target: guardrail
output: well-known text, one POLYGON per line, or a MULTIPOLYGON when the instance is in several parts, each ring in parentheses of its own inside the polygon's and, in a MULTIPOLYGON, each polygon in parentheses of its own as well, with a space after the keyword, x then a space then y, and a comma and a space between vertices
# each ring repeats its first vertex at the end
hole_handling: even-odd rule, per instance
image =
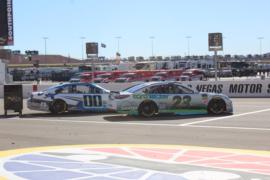
MULTIPOLYGON (((182 82, 182 83, 200 91, 205 92, 222 93, 227 95, 230 97, 270 97, 270 80, 268 79, 266 80, 253 80, 231 81, 192 81, 182 82)), ((98 84, 101 86, 107 89, 115 91, 119 91, 139 83, 140 82, 134 82, 132 83, 104 83, 98 84)), ((23 97, 25 98, 29 97, 33 89, 33 85, 29 84, 25 84, 24 86, 23 84, 23 97)), ((41 84, 36 87, 38 91, 41 91, 53 85, 54 84, 41 84)), ((3 85, 0 85, 0 98, 3 98, 3 85)))

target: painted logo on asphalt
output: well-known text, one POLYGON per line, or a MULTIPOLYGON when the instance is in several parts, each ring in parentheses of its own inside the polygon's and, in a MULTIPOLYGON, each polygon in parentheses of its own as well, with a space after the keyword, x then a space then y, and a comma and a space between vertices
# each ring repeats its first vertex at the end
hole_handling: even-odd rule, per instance
POLYGON ((163 146, 125 145, 121 146, 109 145, 86 145, 84 146, 70 146, 55 148, 48 147, 37 150, 30 149, 25 151, 20 150, 16 153, 1 152, 0 174, 0 178, 15 179, 47 180, 50 179, 76 179, 99 180, 128 180, 132 179, 151 180, 208 180, 217 179, 221 180, 254 179, 258 180, 270 178, 270 155, 256 155, 248 153, 219 150, 220 149, 209 149, 180 146, 163 146))

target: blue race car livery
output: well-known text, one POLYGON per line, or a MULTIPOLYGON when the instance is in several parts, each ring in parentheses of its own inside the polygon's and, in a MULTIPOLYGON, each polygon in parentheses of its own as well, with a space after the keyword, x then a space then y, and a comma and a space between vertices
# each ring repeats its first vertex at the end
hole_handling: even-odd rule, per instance
POLYGON ((49 111, 53 113, 62 113, 66 111, 89 111, 102 112, 110 110, 110 103, 108 103, 110 91, 99 86, 95 84, 89 83, 64 83, 59 85, 53 86, 43 91, 39 92, 33 92, 27 102, 27 106, 29 109, 43 111, 49 111))

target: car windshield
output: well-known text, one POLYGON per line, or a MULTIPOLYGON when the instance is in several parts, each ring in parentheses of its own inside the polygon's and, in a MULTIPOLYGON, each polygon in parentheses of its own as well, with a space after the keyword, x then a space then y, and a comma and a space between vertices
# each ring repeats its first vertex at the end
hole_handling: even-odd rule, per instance
POLYGON ((50 91, 54 89, 57 89, 63 86, 65 84, 58 84, 53 86, 52 86, 44 90, 43 91, 43 92, 48 91, 50 91))
POLYGON ((196 90, 195 90, 182 84, 178 83, 176 83, 177 86, 182 89, 187 93, 193 93, 198 91, 196 90))

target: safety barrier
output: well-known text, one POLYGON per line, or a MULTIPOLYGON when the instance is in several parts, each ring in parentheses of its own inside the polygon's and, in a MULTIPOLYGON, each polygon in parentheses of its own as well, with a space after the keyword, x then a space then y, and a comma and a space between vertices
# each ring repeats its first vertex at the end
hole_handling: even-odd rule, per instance
MULTIPOLYGON (((194 81, 182 82, 182 83, 200 91, 205 92, 222 93, 227 95, 230 97, 270 97, 270 80, 268 79, 266 80, 252 80, 230 81, 194 81)), ((138 84, 138 82, 134 82, 132 83, 104 83, 98 84, 101 86, 107 89, 115 91, 119 91, 127 88, 133 85, 138 84)), ((25 98, 29 97, 31 93, 33 90, 37 91, 41 91, 53 85, 54 84, 44 84, 38 85, 34 87, 34 86, 30 84, 25 84, 27 85, 23 85, 23 97, 25 98)), ((3 87, 1 84, 0 89, 0 98, 3 98, 3 87)))

